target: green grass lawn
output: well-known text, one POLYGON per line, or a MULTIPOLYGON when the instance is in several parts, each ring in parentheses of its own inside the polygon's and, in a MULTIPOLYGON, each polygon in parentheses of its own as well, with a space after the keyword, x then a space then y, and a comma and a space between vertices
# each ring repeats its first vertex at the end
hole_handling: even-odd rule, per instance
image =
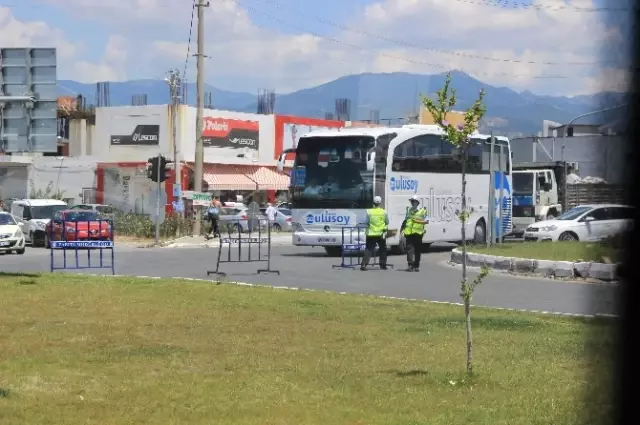
POLYGON ((496 244, 488 248, 484 245, 476 245, 468 247, 469 252, 508 257, 529 258, 544 260, 561 261, 611 262, 615 262, 621 259, 621 253, 619 249, 614 249, 611 245, 606 243, 584 242, 569 242, 560 241, 556 242, 519 242, 496 244))
POLYGON ((37 276, 0 276, 0 423, 4 425, 151 424, 294 424, 430 424, 505 424, 575 424, 589 416, 591 425, 609 423, 610 410, 608 353, 613 346, 612 321, 556 317, 481 309, 473 310, 476 373, 472 379, 464 379, 464 328, 462 307, 332 294, 219 285, 189 281, 47 275, 37 276))

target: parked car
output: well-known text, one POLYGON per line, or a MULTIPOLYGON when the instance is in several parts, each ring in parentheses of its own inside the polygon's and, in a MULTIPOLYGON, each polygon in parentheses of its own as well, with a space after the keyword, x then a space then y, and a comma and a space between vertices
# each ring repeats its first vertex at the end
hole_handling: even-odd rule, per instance
POLYGON ((12 215, 6 212, 0 212, 0 253, 7 254, 14 252, 17 254, 25 254, 26 244, 24 235, 19 224, 12 215))
MULTIPOLYGON (((291 210, 283 208, 277 208, 274 222, 272 226, 272 230, 277 231, 292 231, 292 217, 291 210)), ((261 208, 261 213, 266 216, 266 208, 261 208)))
MULTIPOLYGON (((221 233, 231 231, 232 233, 245 232, 250 230, 250 221, 249 220, 250 216, 248 207, 223 207, 220 212, 219 224, 221 233)), ((258 222, 262 230, 267 229, 268 223, 267 217, 261 214, 255 218, 258 222)), ((250 231, 256 232, 259 229, 255 228, 250 231)))
POLYGON ((70 210, 57 211, 52 220, 46 225, 45 242, 45 247, 50 247, 50 241, 66 241, 113 240, 114 236, 114 232, 110 222, 106 220, 96 211, 70 210))
POLYGON ((286 209, 290 210, 291 208, 291 203, 289 202, 281 202, 276 205, 276 208, 282 209, 286 209))
POLYGON ((103 204, 79 204, 74 206, 68 209, 71 210, 95 211, 101 215, 105 217, 111 217, 115 215, 116 211, 112 206, 103 204))
POLYGON ((18 223, 22 223, 22 232, 24 233, 26 241, 35 247, 44 244, 45 229, 47 225, 56 212, 69 208, 64 201, 51 199, 23 199, 21 200, 14 200, 11 205, 11 213, 18 223))
POLYGON ((626 205, 612 204, 603 204, 601 205, 582 205, 572 208, 554 219, 537 222, 528 226, 524 233, 524 241, 596 241, 608 238, 631 229, 633 225, 634 208, 626 205))

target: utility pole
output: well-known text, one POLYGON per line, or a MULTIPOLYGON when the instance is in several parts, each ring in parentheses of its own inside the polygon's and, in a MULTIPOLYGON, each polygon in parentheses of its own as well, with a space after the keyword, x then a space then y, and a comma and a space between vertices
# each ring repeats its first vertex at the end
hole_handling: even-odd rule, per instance
MULTIPOLYGON (((197 18, 198 20, 197 27, 197 93, 196 132, 195 160, 194 179, 194 192, 202 192, 204 152, 204 148, 202 135, 203 131, 204 93, 204 8, 209 6, 209 3, 204 0, 198 0, 197 11, 197 18)), ((194 236, 200 236, 201 230, 202 208, 196 206, 195 223, 194 221, 193 232, 194 236)))
POLYGON ((162 187, 162 179, 160 178, 161 174, 166 171, 162 168, 162 163, 161 159, 163 155, 159 153, 157 157, 157 172, 157 181, 156 204, 156 211, 155 234, 155 245, 159 245, 160 223, 160 203, 162 187))
MULTIPOLYGON (((181 186, 181 174, 180 163, 178 160, 177 135, 177 119, 180 101, 180 92, 182 83, 179 71, 177 70, 171 70, 169 73, 169 77, 164 80, 169 84, 170 91, 171 105, 172 133, 173 151, 173 158, 175 170, 175 177, 174 188, 178 188, 177 192, 181 193, 183 188, 181 186)), ((183 216, 182 210, 179 215, 183 216)), ((178 195, 178 200, 180 199, 180 195, 178 195)))

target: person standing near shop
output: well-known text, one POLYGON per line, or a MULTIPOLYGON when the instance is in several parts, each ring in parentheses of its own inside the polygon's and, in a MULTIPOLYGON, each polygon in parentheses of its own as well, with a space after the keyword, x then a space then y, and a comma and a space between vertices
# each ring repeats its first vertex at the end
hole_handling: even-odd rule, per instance
POLYGON ((212 199, 211 203, 207 210, 207 216, 211 223, 210 234, 209 232, 208 238, 214 238, 220 236, 220 232, 218 223, 220 214, 221 206, 222 208, 220 201, 214 196, 212 199))
POLYGON ((403 222, 402 229, 405 239, 407 247, 408 272, 418 272, 420 266, 422 243, 423 236, 425 232, 425 225, 429 223, 427 209, 419 207, 420 201, 416 196, 413 196, 409 199, 411 206, 406 209, 405 222, 403 222))
POLYGON ((375 207, 367 210, 367 218, 366 243, 364 256, 361 265, 360 270, 365 271, 373 254, 377 245, 379 252, 380 270, 387 270, 387 265, 386 232, 388 227, 389 221, 388 215, 381 205, 382 201, 381 196, 375 196, 373 202, 375 207))

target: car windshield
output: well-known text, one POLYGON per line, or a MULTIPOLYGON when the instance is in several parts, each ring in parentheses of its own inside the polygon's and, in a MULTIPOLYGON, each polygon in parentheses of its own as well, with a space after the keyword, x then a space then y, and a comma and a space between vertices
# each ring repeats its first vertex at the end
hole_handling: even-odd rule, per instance
POLYGON ((98 220, 99 218, 98 213, 91 211, 76 211, 72 212, 65 213, 65 221, 85 221, 98 220))
POLYGON ((555 220, 574 220, 578 218, 588 211, 592 210, 592 208, 590 207, 575 207, 558 216, 555 220))
POLYGON ((16 223, 12 216, 8 214, 0 214, 0 225, 16 225, 16 223))
POLYGON ((532 195, 534 186, 534 173, 520 173, 516 172, 512 174, 513 188, 514 195, 532 195))
POLYGON ((290 209, 285 209, 281 208, 277 210, 284 215, 289 216, 293 215, 292 214, 290 209))
POLYGON ((375 139, 371 136, 360 135, 352 136, 316 137, 311 136, 301 138, 298 144, 292 177, 292 208, 338 208, 343 207, 364 208, 370 206, 373 196, 373 173, 367 170, 366 162, 367 152, 374 147, 375 139))
POLYGON ((31 215, 30 219, 50 219, 54 216, 56 212, 61 211, 67 209, 67 205, 47 205, 45 206, 31 206, 30 209, 31 215))

